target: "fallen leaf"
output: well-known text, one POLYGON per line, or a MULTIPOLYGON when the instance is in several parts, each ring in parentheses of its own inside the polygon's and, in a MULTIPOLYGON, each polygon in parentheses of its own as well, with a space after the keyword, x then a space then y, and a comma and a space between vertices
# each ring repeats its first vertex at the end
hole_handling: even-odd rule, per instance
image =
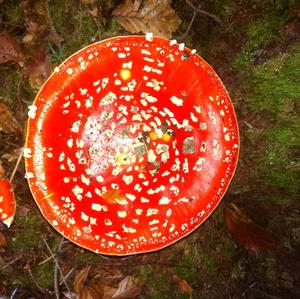
POLYGON ((8 134, 19 133, 21 132, 21 128, 18 122, 13 115, 11 111, 5 104, 1 103, 0 104, 0 132, 3 131, 3 132, 8 134))
POLYGON ((6 240, 3 234, 0 232, 0 247, 6 246, 6 240))
POLYGON ((88 266, 83 269, 79 271, 76 275, 73 286, 74 286, 74 291, 77 295, 76 299, 126 299, 126 298, 130 299, 138 296, 141 292, 143 285, 135 278, 131 276, 126 276, 124 279, 124 276, 118 269, 114 268, 109 268, 101 266, 95 267, 88 266))
POLYGON ((24 13, 26 30, 25 34, 23 38, 23 43, 27 44, 32 42, 35 40, 46 40, 50 41, 54 44, 59 48, 60 48, 62 41, 63 43, 63 38, 58 35, 52 22, 48 5, 48 1, 38 0, 34 1, 26 0, 21 0, 20 5, 24 13))
POLYGON ((137 296, 141 293, 143 286, 137 279, 131 276, 126 276, 119 284, 119 285, 116 291, 113 295, 112 298, 115 299, 120 299, 133 298, 137 296))
POLYGON ((77 274, 74 281, 74 290, 77 295, 76 299, 102 299, 104 294, 104 286, 99 280, 95 280, 93 279, 93 275, 89 276, 91 270, 91 266, 88 266, 77 273, 77 274))
POLYGON ((33 89, 40 89, 43 84, 45 81, 49 76, 51 72, 51 58, 49 52, 48 46, 46 44, 42 44, 32 48, 30 52, 29 57, 26 61, 25 68, 25 73, 28 75, 30 84, 33 89))
POLYGON ((116 291, 117 289, 117 287, 113 287, 108 285, 104 285, 103 290, 104 294, 103 292, 103 298, 101 299, 112 299, 112 297, 116 291))
POLYGON ((76 274, 75 279, 73 284, 74 290, 76 293, 80 293, 81 289, 83 288, 88 276, 89 272, 91 268, 91 266, 89 266, 81 270, 76 274))
POLYGON ((113 11, 113 15, 121 26, 126 30, 132 33, 136 33, 141 32, 145 33, 151 32, 155 35, 167 38, 171 38, 172 33, 176 31, 181 23, 181 21, 174 10, 171 7, 169 0, 126 0, 121 4, 113 11))
POLYGON ((193 289, 192 288, 188 283, 187 281, 175 274, 173 276, 173 280, 177 283, 181 291, 181 292, 189 294, 191 297, 193 289))
POLYGON ((90 16, 97 17, 98 13, 98 8, 96 7, 90 10, 89 9, 89 13, 92 15, 90 16))
POLYGON ((4 30, 0 30, 0 64, 6 63, 9 62, 17 62, 23 60, 23 55, 21 50, 18 44, 15 39, 8 31, 4 30))
POLYGON ((266 249, 273 247, 275 243, 272 237, 260 226, 256 224, 249 218, 235 205, 232 203, 224 209, 225 222, 227 227, 229 231, 237 242, 242 246, 248 250, 256 252, 261 250, 266 249))

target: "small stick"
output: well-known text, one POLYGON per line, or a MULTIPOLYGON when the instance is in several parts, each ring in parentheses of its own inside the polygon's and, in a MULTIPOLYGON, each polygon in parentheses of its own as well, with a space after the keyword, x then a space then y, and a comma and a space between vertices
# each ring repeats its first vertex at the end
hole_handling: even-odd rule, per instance
MULTIPOLYGON (((59 290, 58 273, 58 268, 59 267, 55 266, 54 273, 54 284, 55 292, 57 299, 60 299, 59 290)), ((58 245, 57 250, 58 252, 62 250, 61 249, 63 244, 64 239, 62 236, 61 240, 58 245)), ((65 276, 64 278, 64 282, 66 280, 65 276)), ((56 265, 59 263, 55 264, 57 263, 54 264, 56 265)), ((55 259, 55 257, 52 258, 55 259)))
POLYGON ((11 184, 13 180, 17 170, 20 164, 23 154, 23 148, 21 148, 20 151, 18 158, 13 170, 11 175, 9 179, 9 180, 11 184))
MULTIPOLYGON (((66 281, 67 280, 69 276, 73 273, 76 268, 74 267, 70 270, 69 271, 64 277, 66 281)), ((60 280, 59 285, 62 285, 63 284, 63 280, 60 280)))
POLYGON ((19 257, 15 258, 6 264, 1 267, 0 270, 2 270, 6 268, 10 265, 14 263, 20 259, 21 259, 20 255, 19 257))
POLYGON ((59 50, 61 47, 61 42, 64 40, 58 34, 55 28, 50 14, 49 5, 49 0, 44 0, 44 5, 46 13, 46 15, 48 19, 48 23, 50 27, 50 30, 52 34, 52 37, 53 41, 58 48, 59 50))
POLYGON ((195 19, 197 14, 197 10, 194 10, 193 15, 189 24, 185 32, 180 38, 182 40, 188 35, 190 31, 195 19))
POLYGON ((53 257, 52 255, 47 258, 43 261, 42 261, 37 265, 41 265, 49 261, 50 259, 55 258, 56 254, 55 256, 55 253, 53 257))
POLYGON ((186 3, 195 10, 201 14, 211 17, 213 20, 220 24, 221 24, 221 21, 216 15, 212 14, 200 9, 200 8, 197 7, 192 3, 188 0, 186 0, 186 3))
MULTIPOLYGON (((53 255, 53 260, 55 264, 55 267, 58 269, 54 271, 58 271, 57 270, 59 271, 66 288, 69 293, 71 293, 70 288, 68 286, 64 276, 57 260, 54 256, 54 255, 50 247, 44 237, 42 237, 43 240, 47 248, 51 255, 52 257, 53 255)), ((63 237, 59 245, 59 248, 61 248, 63 241, 63 237)))
POLYGON ((29 274, 32 280, 38 289, 43 293, 45 293, 45 290, 38 284, 33 275, 31 270, 29 268, 28 270, 29 274))
POLYGON ((58 268, 56 263, 55 261, 54 277, 54 286, 55 294, 57 299, 60 299, 59 289, 58 280, 58 268))
POLYGON ((13 299, 18 290, 18 288, 15 288, 12 293, 9 299, 13 299))

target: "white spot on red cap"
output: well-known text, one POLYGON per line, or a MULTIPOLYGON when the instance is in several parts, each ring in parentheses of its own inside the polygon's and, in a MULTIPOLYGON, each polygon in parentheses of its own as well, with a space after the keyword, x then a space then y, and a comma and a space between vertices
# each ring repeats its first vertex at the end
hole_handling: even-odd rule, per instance
POLYGON ((149 32, 147 33, 146 33, 145 37, 147 41, 152 42, 153 40, 153 33, 149 32))
POLYGON ((160 199, 158 204, 161 205, 167 205, 173 200, 171 198, 164 196, 162 197, 160 198, 162 199, 160 199))

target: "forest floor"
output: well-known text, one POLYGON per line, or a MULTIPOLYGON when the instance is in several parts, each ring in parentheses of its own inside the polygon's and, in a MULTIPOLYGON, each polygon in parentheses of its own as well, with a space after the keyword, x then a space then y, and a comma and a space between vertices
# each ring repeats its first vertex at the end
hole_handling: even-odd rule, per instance
MULTIPOLYGON (((196 1, 173 0, 172 6, 182 22, 172 37, 196 50, 216 71, 228 90, 235 108, 239 125, 241 144, 239 163, 233 180, 221 203, 209 219, 191 234, 178 242, 160 251, 132 256, 126 258, 97 255, 62 239, 42 216, 33 199, 24 176, 24 162, 20 164, 13 182, 17 205, 16 217, 10 229, 0 228, 7 244, 0 248, 0 298, 55 298, 55 274, 58 270, 55 261, 59 263, 65 282, 59 280, 63 277, 58 273, 58 287, 61 298, 71 298, 76 273, 88 266, 102 277, 102 292, 118 285, 121 277, 133 277, 138 283, 130 298, 191 298, 300 298, 300 206, 300 5, 298 1, 271 0, 259 1, 232 0, 202 1, 201 9, 218 17, 220 22, 199 12, 191 24, 194 9, 187 3, 196 1), (229 203, 233 203, 274 238, 275 246, 266 250, 251 252, 238 245, 226 228, 223 212, 229 203)), ((0 26, 17 39, 25 56, 25 63, 10 63, 0 64, 0 102, 11 109, 20 129, 0 133, 0 161, 9 176, 13 170, 20 151, 23 145, 28 106, 32 103, 40 85, 53 67, 87 44, 110 37, 128 34, 116 21, 111 13, 121 1, 88 1, 70 0, 32 1, 0 0, 0 26), (31 17, 37 22, 30 27, 27 22, 31 17), (39 30, 43 23, 51 32, 39 30), (45 14, 44 3, 49 5, 45 14)), ((85 288, 91 286, 98 280, 90 273, 84 284, 85 288)))

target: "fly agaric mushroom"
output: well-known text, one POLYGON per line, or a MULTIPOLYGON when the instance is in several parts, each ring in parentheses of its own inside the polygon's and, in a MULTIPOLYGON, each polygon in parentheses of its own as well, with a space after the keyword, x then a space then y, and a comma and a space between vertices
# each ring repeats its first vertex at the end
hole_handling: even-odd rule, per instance
POLYGON ((160 249, 184 237, 194 230, 209 216, 219 203, 231 180, 237 163, 239 140, 236 117, 228 93, 213 69, 193 51, 176 42, 149 35, 141 36, 116 37, 90 45, 76 53, 59 66, 41 89, 30 109, 25 154, 27 176, 32 194, 42 213, 57 231, 74 243, 98 253, 117 255, 123 255, 146 252, 160 249))
POLYGON ((4 223, 7 227, 10 227, 13 221, 16 209, 15 200, 14 194, 9 180, 2 177, 0 177, 0 221, 4 223))

